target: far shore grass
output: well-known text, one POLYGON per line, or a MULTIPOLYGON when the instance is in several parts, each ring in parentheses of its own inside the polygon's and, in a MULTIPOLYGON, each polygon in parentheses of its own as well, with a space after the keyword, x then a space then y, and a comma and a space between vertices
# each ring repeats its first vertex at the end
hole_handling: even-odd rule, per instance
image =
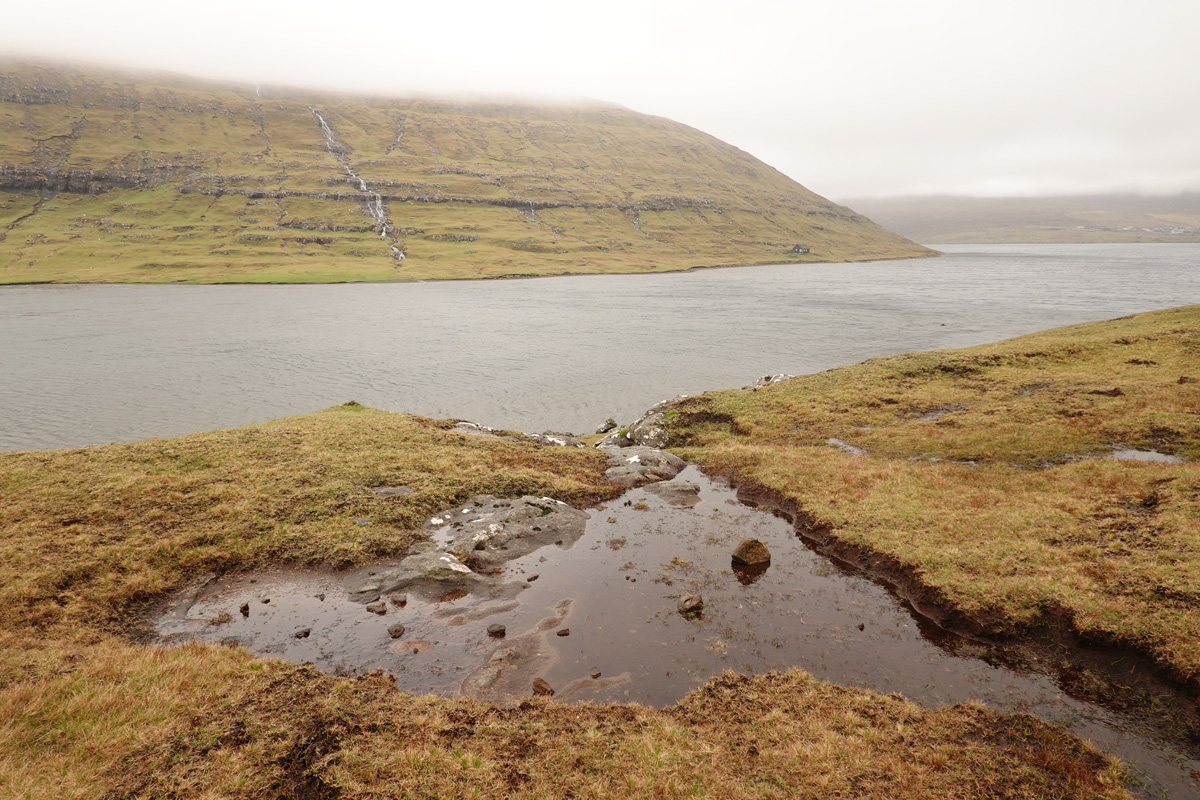
POLYGON ((680 401, 668 422, 672 450, 743 485, 763 487, 801 512, 807 526, 828 532, 835 542, 890 559, 896 569, 910 573, 935 601, 989 631, 1036 631, 1047 621, 1064 619, 1086 639, 1144 651, 1193 691, 1200 686, 1200 305, 1046 331, 992 345, 881 358, 752 390, 713 392, 680 401), (1176 456, 1185 463, 1106 459, 1116 447, 1176 456), (867 452, 853 455, 842 444, 867 452))
POLYGON ((348 566, 402 553, 419 538, 426 516, 477 493, 549 495, 585 508, 621 490, 603 478, 604 457, 595 451, 468 436, 451 430, 452 423, 346 405, 317 413, 224 431, 70 450, 0 453, 0 796, 19 798, 468 798, 472 797, 689 798, 1013 798, 1126 798, 1121 767, 1066 732, 1024 715, 1005 716, 970 704, 930 711, 901 698, 819 682, 798 670, 749 678, 726 673, 673 707, 566 705, 536 698, 508 710, 471 700, 416 697, 398 691, 384 673, 345 679, 250 654, 237 647, 189 645, 167 648, 133 642, 127 633, 146 603, 210 570, 244 570, 274 564, 348 566), (372 486, 410 486, 408 495, 378 498, 372 486))

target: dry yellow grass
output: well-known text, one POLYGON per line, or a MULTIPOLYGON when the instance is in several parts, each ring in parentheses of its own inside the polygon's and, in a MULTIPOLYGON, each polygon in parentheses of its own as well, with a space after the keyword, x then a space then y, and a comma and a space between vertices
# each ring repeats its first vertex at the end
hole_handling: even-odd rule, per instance
POLYGON ((723 675, 673 709, 654 710, 636 706, 566 706, 535 699, 515 709, 399 693, 384 674, 343 679, 253 656, 238 648, 187 645, 171 648, 136 644, 123 634, 141 603, 210 569, 239 569, 280 562, 349 564, 406 550, 427 514, 479 492, 549 494, 580 505, 613 495, 599 453, 460 435, 443 422, 350 406, 233 430, 67 451, 0 454, 0 727, 0 796, 19 798, 214 798, 697 797, 1020 798, 1125 798, 1119 766, 1062 731, 1024 716, 1005 717, 972 705, 929 711, 902 699, 818 682, 799 671, 753 678, 723 675), (399 483, 415 489, 411 495, 379 500, 368 488, 399 483), (371 526, 353 525, 357 516, 372 516, 371 526))

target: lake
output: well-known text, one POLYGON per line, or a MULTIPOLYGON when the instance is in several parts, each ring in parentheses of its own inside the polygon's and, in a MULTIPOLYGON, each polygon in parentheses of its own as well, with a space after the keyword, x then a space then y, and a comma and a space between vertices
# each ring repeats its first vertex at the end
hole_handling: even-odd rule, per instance
POLYGON ((808 373, 892 353, 980 344, 1052 327, 1200 301, 1200 244, 1126 245, 943 245, 944 256, 922 260, 750 267, 651 275, 586 276, 474 282, 266 286, 114 285, 23 286, 0 288, 0 450, 56 448, 183 434, 313 411, 350 400, 381 408, 472 420, 497 428, 588 433, 610 416, 627 422, 660 399, 746 384, 767 373, 808 373))

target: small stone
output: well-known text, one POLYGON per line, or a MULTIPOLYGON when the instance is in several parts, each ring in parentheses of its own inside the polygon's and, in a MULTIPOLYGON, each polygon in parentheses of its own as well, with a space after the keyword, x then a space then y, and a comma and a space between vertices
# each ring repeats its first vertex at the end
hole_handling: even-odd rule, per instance
POLYGON ((593 668, 590 673, 590 677, 593 679, 599 679, 603 673, 599 669, 593 668))
POLYGON ((403 624, 395 623, 397 624, 390 625, 387 629, 388 633, 392 639, 400 638, 404 634, 406 629, 403 624))
POLYGON ((857 627, 862 632, 865 628, 865 624, 863 623, 859 623, 857 627))
POLYGON ((295 632, 294 637, 298 639, 308 638, 311 632, 311 628, 304 628, 295 632))
POLYGON ((248 602, 241 604, 239 610, 243 617, 249 617, 249 609, 250 607, 248 602))
POLYGON ((269 604, 270 602, 270 598, 263 598, 261 602, 265 604, 269 604))
POLYGON ((570 631, 569 628, 564 628, 557 631, 556 635, 560 637, 565 637, 570 635, 570 631))
POLYGON ((752 538, 745 538, 738 546, 732 554, 733 561, 745 565, 755 565, 769 562, 772 558, 768 549, 760 540, 752 538))
POLYGON ((609 418, 595 430, 596 434, 603 434, 618 427, 618 425, 613 418, 609 418))
POLYGON ((617 522, 617 518, 615 517, 608 517, 607 520, 608 523, 615 523, 617 522))
POLYGON ((698 612, 702 609, 704 603, 701 595, 688 595, 679 600, 677 607, 678 612, 686 616, 698 612))
POLYGON ((367 604, 365 607, 367 611, 380 615, 386 614, 387 607, 385 603, 381 601, 377 601, 367 604))
POLYGON ((389 598, 392 604, 402 608, 406 606, 408 600, 406 594, 401 594, 397 595, 393 595, 389 598))
POLYGON ((533 582, 537 580, 540 576, 539 574, 536 574, 532 575, 527 578, 527 582, 533 582))
POLYGON ((492 624, 487 627, 488 635, 495 638, 503 638, 506 634, 506 626, 499 624, 492 624))
POLYGON ((319 593, 315 595, 315 598, 319 600, 320 601, 324 601, 326 596, 324 593, 319 593))
POLYGON ((533 691, 536 695, 549 696, 554 696, 554 689, 542 678, 539 677, 534 679, 532 686, 533 691))

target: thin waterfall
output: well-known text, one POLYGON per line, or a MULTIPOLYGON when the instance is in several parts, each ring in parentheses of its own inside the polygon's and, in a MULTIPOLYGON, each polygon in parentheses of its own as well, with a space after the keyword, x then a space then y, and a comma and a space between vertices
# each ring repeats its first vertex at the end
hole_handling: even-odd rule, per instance
POLYGON ((335 156, 347 174, 356 182, 364 198, 366 213, 375 221, 380 237, 388 241, 392 256, 398 261, 405 260, 405 255, 399 244, 392 235, 392 229, 388 221, 387 211, 381 194, 370 189, 365 181, 351 166, 349 160, 349 148, 338 140, 334 132, 321 113, 314 107, 310 107, 310 111, 314 114, 319 123, 326 142, 326 150, 335 156))

